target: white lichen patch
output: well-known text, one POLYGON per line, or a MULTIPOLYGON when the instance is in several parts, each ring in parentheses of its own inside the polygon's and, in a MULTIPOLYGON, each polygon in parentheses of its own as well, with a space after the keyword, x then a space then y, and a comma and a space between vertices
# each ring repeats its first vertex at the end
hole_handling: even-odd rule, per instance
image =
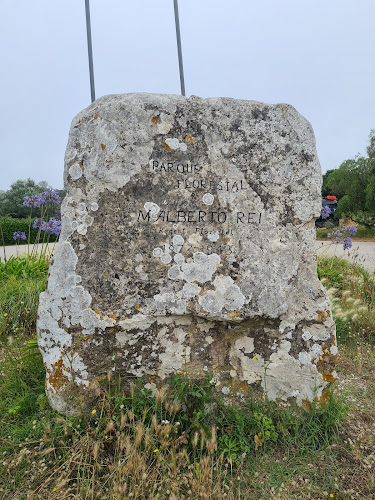
POLYGON ((207 235, 207 237, 210 241, 215 242, 219 239, 219 232, 217 231, 212 231, 214 232, 209 232, 207 235))
POLYGON ((149 212, 151 218, 156 218, 157 216, 160 211, 160 206, 153 202, 147 202, 144 204, 144 208, 148 214, 149 212))
POLYGON ((206 193, 203 195, 202 202, 206 205, 212 205, 214 201, 214 196, 210 193, 206 193))
POLYGON ((217 267, 220 262, 220 256, 214 253, 208 255, 203 252, 195 252, 193 255, 193 262, 190 263, 186 262, 181 265, 181 271, 183 272, 184 280, 188 282, 192 282, 205 283, 211 281, 213 275, 216 271, 217 267))
POLYGON ((215 288, 214 290, 210 290, 199 296, 199 303, 203 309, 212 315, 216 315, 221 312, 225 308, 228 312, 242 308, 245 302, 245 297, 238 286, 234 282, 232 278, 220 275, 215 278, 213 283, 215 288))
POLYGON ((74 164, 69 168, 69 174, 73 180, 77 180, 82 177, 83 174, 82 169, 82 168, 78 163, 74 164))
POLYGON ((182 289, 183 296, 187 298, 191 298, 196 296, 200 293, 201 289, 201 287, 195 283, 185 283, 182 289))
POLYGON ((182 142, 181 142, 176 138, 167 138, 165 141, 165 142, 170 149, 173 150, 179 150, 183 152, 187 151, 187 147, 186 143, 182 142))
POLYGON ((169 338, 167 339, 161 335, 158 336, 161 345, 164 349, 163 353, 159 354, 159 359, 161 364, 158 373, 159 377, 164 378, 182 368, 184 364, 190 362, 190 347, 183 344, 187 333, 181 328, 176 328, 173 333, 175 338, 175 342, 169 338))

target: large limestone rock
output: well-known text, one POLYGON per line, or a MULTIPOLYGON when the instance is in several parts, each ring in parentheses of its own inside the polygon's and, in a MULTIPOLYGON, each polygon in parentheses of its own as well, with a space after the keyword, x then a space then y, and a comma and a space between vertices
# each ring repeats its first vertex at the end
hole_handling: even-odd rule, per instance
POLYGON ((52 407, 71 414, 81 406, 89 408, 98 383, 113 369, 126 378, 142 377, 148 388, 184 369, 195 378, 213 372, 218 391, 233 398, 245 398, 249 387, 258 388, 270 398, 301 402, 321 397, 332 379, 337 350, 329 301, 316 275, 314 219, 320 214, 321 175, 312 127, 294 108, 287 104, 267 105, 259 102, 164 95, 131 94, 103 96, 73 119, 65 159, 65 183, 67 194, 62 207, 63 229, 50 272, 47 291, 41 295, 38 325, 39 344, 47 371, 47 391, 52 407))

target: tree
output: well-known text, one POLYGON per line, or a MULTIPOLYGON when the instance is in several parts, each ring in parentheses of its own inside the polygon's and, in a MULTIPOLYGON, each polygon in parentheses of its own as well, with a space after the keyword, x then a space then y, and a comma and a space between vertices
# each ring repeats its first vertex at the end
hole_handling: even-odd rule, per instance
POLYGON ((327 194, 336 195, 339 200, 336 215, 342 218, 349 217, 364 221, 372 220, 375 216, 375 129, 370 131, 369 140, 369 145, 367 148, 368 157, 357 156, 353 159, 349 159, 345 161, 336 169, 327 172, 323 178, 322 196, 326 196, 327 194))
POLYGON ((24 197, 28 195, 32 195, 41 193, 49 188, 48 184, 44 181, 37 183, 29 178, 25 180, 18 180, 13 183, 8 191, 2 191, 0 194, 0 216, 10 216, 16 218, 25 218, 29 216, 30 210, 29 208, 23 206, 24 197))

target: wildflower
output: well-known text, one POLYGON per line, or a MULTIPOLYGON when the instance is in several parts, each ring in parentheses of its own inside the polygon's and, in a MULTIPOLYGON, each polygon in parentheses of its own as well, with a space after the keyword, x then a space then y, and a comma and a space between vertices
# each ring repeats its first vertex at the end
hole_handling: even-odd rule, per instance
POLYGON ((5 317, 9 314, 6 313, 4 313, 4 317, 5 317))
POLYGON ((36 219, 34 222, 32 227, 35 229, 42 228, 43 224, 45 224, 45 221, 42 219, 36 219))
POLYGON ((256 354, 253 358, 254 360, 258 359, 258 356, 256 354))
POLYGON ((40 194, 39 198, 41 203, 39 204, 46 204, 50 203, 58 205, 60 203, 61 199, 57 192, 52 189, 50 189, 40 194))
POLYGON ((352 225, 343 225, 341 229, 343 233, 347 236, 355 236, 357 232, 357 230, 356 226, 352 225))
POLYGON ((61 221, 54 218, 50 218, 48 222, 44 222, 44 224, 42 224, 42 230, 46 232, 47 234, 51 234, 60 235, 61 229, 61 221))
POLYGON ((334 498, 334 495, 332 494, 330 494, 330 498, 334 498))
POLYGON ((51 491, 55 492, 57 488, 56 487, 52 489, 54 490, 51 491))
POLYGON ((342 225, 341 229, 337 230, 333 233, 331 233, 327 234, 328 238, 332 239, 332 243, 339 244, 343 244, 345 250, 346 249, 350 249, 352 246, 352 241, 351 236, 354 236, 357 232, 357 228, 353 225, 346 225, 348 226, 342 225))
POLYGON ((153 453, 157 453, 160 451, 158 449, 154 449, 153 452, 153 453))
POLYGON ((17 241, 18 240, 27 240, 25 232, 19 231, 17 231, 13 233, 13 239, 17 241))
POLYGON ((41 201, 38 195, 29 195, 31 196, 26 196, 24 197, 23 206, 30 208, 37 208, 41 206, 41 201))
POLYGON ((93 409, 91 413, 94 415, 96 413, 96 409, 93 409))
POLYGON ((331 213, 331 211, 329 207, 328 206, 324 206, 321 211, 321 218, 324 219, 328 218, 331 213))

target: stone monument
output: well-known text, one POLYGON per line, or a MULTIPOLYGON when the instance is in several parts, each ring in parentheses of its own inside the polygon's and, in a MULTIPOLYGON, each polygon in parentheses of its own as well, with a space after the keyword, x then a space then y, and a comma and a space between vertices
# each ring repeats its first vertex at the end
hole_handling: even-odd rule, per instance
POLYGON ((72 121, 65 159, 65 185, 67 192, 62 208, 62 231, 50 271, 47 291, 41 295, 38 324, 39 345, 47 371, 46 390, 52 407, 69 415, 80 407, 90 409, 97 385, 113 369, 126 381, 141 377, 145 386, 153 388, 182 369, 196 379, 212 372, 217 390, 231 399, 246 398, 250 388, 259 389, 272 400, 301 403, 324 397, 326 387, 334 380, 337 349, 329 300, 317 277, 314 221, 320 214, 321 172, 311 126, 292 106, 222 98, 206 99, 173 95, 129 94, 100 97, 72 121))

